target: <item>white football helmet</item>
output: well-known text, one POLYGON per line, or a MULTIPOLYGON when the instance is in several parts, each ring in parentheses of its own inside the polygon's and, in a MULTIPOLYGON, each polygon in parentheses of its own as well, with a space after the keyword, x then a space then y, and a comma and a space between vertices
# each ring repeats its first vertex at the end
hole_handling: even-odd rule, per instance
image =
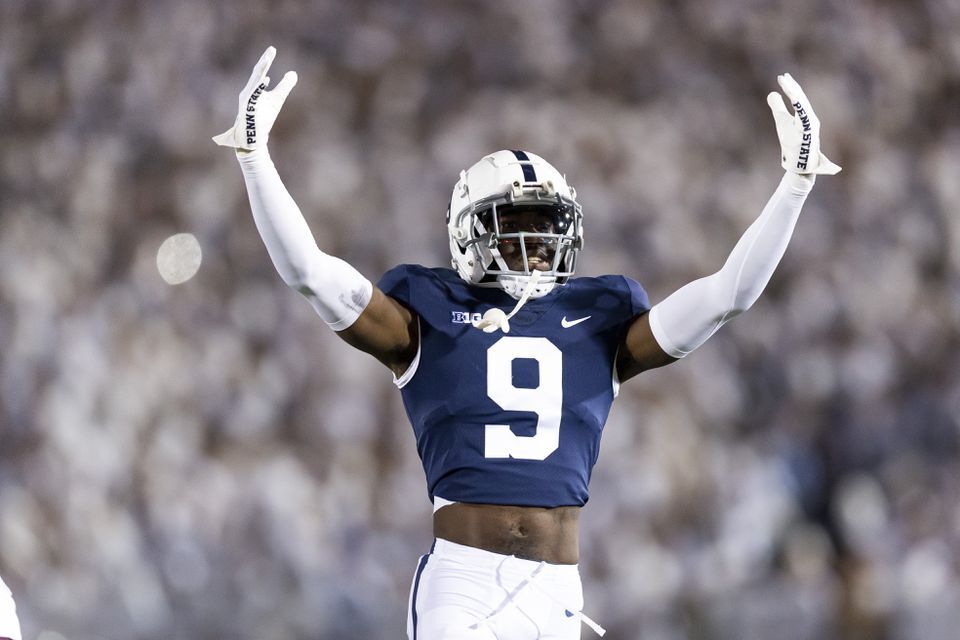
POLYGON ((499 287, 518 300, 528 284, 533 268, 540 272, 540 279, 531 290, 530 297, 542 297, 574 274, 577 256, 583 245, 582 210, 576 199, 576 192, 553 166, 537 155, 522 151, 501 150, 487 156, 462 173, 453 191, 447 214, 448 233, 453 267, 464 280, 478 286, 499 287), (523 217, 520 224, 511 218, 523 217))

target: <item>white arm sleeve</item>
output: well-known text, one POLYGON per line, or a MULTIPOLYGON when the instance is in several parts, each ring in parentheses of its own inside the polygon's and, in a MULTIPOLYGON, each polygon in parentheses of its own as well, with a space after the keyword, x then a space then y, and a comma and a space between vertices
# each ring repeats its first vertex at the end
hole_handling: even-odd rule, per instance
POLYGON ((265 244, 275 267, 286 284, 303 294, 326 323, 336 331, 346 329, 356 321, 371 299, 373 285, 353 267, 341 259, 323 253, 319 248, 299 208, 282 183, 266 148, 261 148, 254 151, 237 154, 243 173, 256 226, 265 244))
POLYGON ((763 291, 786 249, 803 204, 814 183, 814 176, 792 174, 787 172, 760 215, 739 240, 723 267, 716 273, 689 283, 652 308, 649 315, 651 330, 657 342, 666 353, 680 359, 700 346, 726 322, 749 308, 763 291))
POLYGON ((12 640, 21 640, 21 631, 12 594, 0 578, 0 638, 8 638, 12 640))

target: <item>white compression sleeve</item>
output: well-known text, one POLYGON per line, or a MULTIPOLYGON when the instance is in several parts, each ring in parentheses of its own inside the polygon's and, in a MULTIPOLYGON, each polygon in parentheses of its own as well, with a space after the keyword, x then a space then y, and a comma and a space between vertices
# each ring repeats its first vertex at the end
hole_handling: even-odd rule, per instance
POLYGON ((649 315, 650 326, 656 340, 666 353, 676 358, 681 358, 700 346, 726 322, 749 308, 758 298, 768 282, 787 247, 803 204, 814 183, 813 176, 792 174, 787 172, 760 215, 741 237, 722 268, 716 273, 689 283, 652 308, 649 315))
POLYGON ((21 631, 19 621, 16 612, 16 607, 11 592, 1 578, 0 581, 0 638, 8 638, 12 640, 21 640, 21 631))
POLYGON ((320 250, 299 208, 284 186, 265 147, 254 151, 237 154, 243 173, 256 226, 265 244, 275 267, 286 284, 303 294, 326 323, 336 331, 346 329, 356 321, 371 299, 373 285, 353 267, 341 259, 328 255, 320 250))

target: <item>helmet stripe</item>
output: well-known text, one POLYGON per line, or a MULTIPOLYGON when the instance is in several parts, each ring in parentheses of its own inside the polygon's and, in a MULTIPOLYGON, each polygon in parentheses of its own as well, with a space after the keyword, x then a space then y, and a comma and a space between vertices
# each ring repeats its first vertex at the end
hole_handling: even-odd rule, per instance
POLYGON ((537 180, 536 173, 532 163, 527 154, 521 150, 511 150, 512 152, 520 163, 522 168, 525 182, 536 182, 537 180))

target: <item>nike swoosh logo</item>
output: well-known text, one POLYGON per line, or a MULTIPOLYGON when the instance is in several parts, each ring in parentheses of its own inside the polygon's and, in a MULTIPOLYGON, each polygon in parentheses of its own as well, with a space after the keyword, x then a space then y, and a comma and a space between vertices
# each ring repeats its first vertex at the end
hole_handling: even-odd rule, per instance
POLYGON ((577 319, 570 321, 567 320, 565 316, 561 319, 561 324, 563 328, 570 328, 591 318, 593 316, 588 316, 577 319))

